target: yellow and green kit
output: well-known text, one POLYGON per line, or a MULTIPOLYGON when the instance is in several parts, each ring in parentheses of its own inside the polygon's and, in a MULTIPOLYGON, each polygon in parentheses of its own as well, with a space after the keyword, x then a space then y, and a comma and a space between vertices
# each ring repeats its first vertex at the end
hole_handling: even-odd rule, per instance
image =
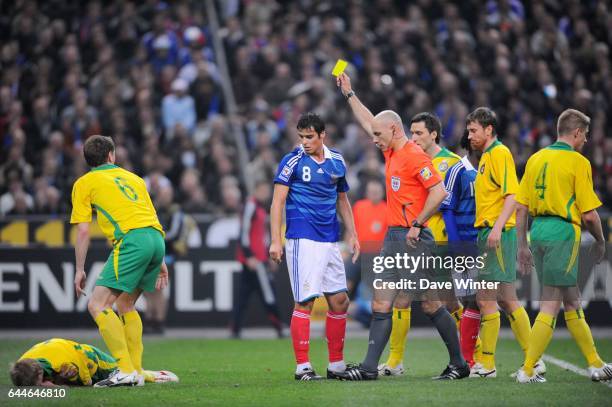
POLYGON ((19 360, 28 359, 33 359, 37 361, 43 369, 45 378, 51 379, 61 371, 63 365, 68 364, 77 369, 78 374, 70 380, 76 385, 91 385, 99 381, 106 379, 117 367, 117 362, 113 357, 93 346, 59 338, 53 338, 46 341, 36 344, 22 355, 19 360))
POLYGON ((475 227, 479 230, 478 237, 478 244, 485 257, 485 267, 480 270, 479 276, 482 280, 498 282, 514 282, 516 278, 516 256, 517 246, 515 226, 516 222, 516 216, 514 211, 503 227, 500 246, 496 250, 486 249, 486 241, 496 221, 501 214, 505 200, 508 195, 516 194, 518 189, 518 180, 514 160, 509 149, 496 139, 485 151, 481 157, 475 183, 475 191, 476 213, 475 227))
POLYGON ((577 281, 578 265, 581 231, 581 215, 602 205, 593 189, 592 174, 590 162, 568 144, 563 142, 557 142, 533 154, 527 163, 525 172, 515 201, 528 207, 530 215, 534 218, 530 233, 530 239, 537 273, 542 284, 550 286, 574 286, 577 281))
POLYGON ((113 244, 113 249, 96 284, 130 293, 138 288, 148 291, 154 290, 156 280, 165 252, 164 233, 143 179, 132 173, 113 164, 105 164, 94 168, 75 182, 72 192, 72 202, 73 208, 70 223, 89 223, 92 219, 92 211, 96 209, 98 225, 113 244))

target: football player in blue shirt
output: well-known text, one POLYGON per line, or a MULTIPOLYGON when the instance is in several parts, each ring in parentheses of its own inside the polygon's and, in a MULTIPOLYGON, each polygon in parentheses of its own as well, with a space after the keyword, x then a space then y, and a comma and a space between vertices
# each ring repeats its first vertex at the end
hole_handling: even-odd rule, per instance
MULTIPOLYGON (((476 244, 478 232, 474 226, 475 218, 475 194, 474 185, 479 159, 479 153, 471 148, 466 131, 461 141, 461 146, 468 151, 467 155, 447 171, 444 182, 448 195, 440 207, 447 231, 449 246, 454 253, 463 256, 467 255, 478 256, 476 244)), ((475 297, 476 291, 468 288, 460 289, 455 285, 455 295, 460 298, 465 310, 464 310, 459 327, 461 351, 471 368, 478 357, 478 351, 475 356, 480 322, 480 313, 475 297)), ((453 282, 457 279, 477 279, 477 270, 466 270, 460 273, 453 272, 453 282)))
POLYGON ((269 250, 271 259, 279 264, 283 253, 281 230, 283 208, 286 208, 286 241, 285 246, 287 263, 295 304, 291 322, 291 334, 297 364, 295 380, 318 380, 323 378, 315 373, 309 361, 310 315, 315 299, 324 294, 329 307, 326 322, 326 333, 329 355, 327 378, 334 378, 346 369, 343 353, 347 311, 349 303, 344 265, 339 249, 340 229, 337 214, 337 208, 343 220, 355 263, 360 251, 351 207, 346 193, 349 189, 346 179, 347 169, 342 155, 324 145, 326 135, 324 122, 315 113, 305 113, 300 118, 296 127, 302 144, 285 156, 279 165, 276 177, 271 212, 271 245, 269 250))

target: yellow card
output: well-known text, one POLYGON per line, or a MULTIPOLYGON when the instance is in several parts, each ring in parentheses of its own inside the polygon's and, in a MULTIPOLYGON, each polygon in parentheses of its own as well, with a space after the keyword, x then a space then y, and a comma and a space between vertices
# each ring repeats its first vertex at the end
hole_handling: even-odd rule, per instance
POLYGON ((348 64, 346 60, 338 59, 333 69, 332 74, 332 75, 337 77, 338 76, 343 73, 346 68, 348 64))

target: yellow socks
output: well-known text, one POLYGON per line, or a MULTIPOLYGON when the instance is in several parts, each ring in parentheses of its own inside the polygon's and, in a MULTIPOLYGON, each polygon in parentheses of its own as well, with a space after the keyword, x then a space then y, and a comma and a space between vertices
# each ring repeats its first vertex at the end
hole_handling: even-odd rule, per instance
POLYGON ((392 326, 392 330, 390 338, 390 353, 386 365, 390 367, 395 367, 401 363, 402 363, 404 356, 405 344, 407 335, 410 328, 411 316, 411 308, 401 309, 393 308, 392 326))
POLYGON ((533 376, 534 372, 533 370, 536 363, 540 359, 551 340, 556 323, 556 318, 552 315, 540 312, 537 316, 530 334, 524 365, 524 371, 529 376, 533 376))
POLYGON ((478 336, 476 340, 475 346, 474 349, 474 354, 473 359, 475 363, 481 363, 482 355, 482 342, 480 338, 480 336, 478 336))
POLYGON ((108 308, 99 313, 96 317, 95 321, 99 328, 99 331, 105 343, 111 354, 117 361, 118 366, 121 371, 125 373, 132 373, 135 369, 132 362, 126 341, 123 325, 118 317, 112 309, 108 308))
POLYGON ((520 307, 510 314, 507 315, 514 335, 518 342, 525 355, 526 355, 531 332, 531 326, 529 318, 527 313, 524 307, 520 307))
POLYGON ((457 330, 461 329, 460 328, 460 324, 464 309, 464 307, 460 305, 460 307, 456 310, 451 313, 456 322, 457 330))
POLYGON ((495 367, 495 351, 500 329, 500 315, 499 311, 494 313, 481 316, 480 336, 482 343, 481 362, 484 368, 491 370, 495 367))
POLYGON ((137 311, 135 310, 124 314, 121 317, 125 334, 125 338, 133 366, 140 373, 142 373, 142 359, 143 349, 142 336, 143 328, 141 319, 137 311))
POLYGON ((582 353, 587 361, 588 365, 598 368, 602 367, 604 363, 599 356, 595 347, 593 338, 589 327, 585 320, 583 310, 579 309, 574 311, 568 311, 564 313, 567 327, 582 353))

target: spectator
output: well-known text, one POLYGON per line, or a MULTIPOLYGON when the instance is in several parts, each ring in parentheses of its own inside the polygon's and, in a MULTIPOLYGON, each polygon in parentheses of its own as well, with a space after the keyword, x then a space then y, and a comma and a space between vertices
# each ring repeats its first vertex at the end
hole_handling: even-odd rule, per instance
POLYGON ((17 179, 10 180, 10 182, 8 191, 0 196, 0 215, 4 216, 5 215, 15 214, 24 215, 32 212, 34 208, 34 198, 24 190, 22 182, 17 179))
MULTIPOLYGON (((225 48, 231 84, 238 111, 230 118, 227 114, 216 52, 202 2, 127 2, 118 0, 81 2, 58 0, 51 2, 8 2, 3 9, 6 24, 0 24, 0 195, 9 192, 8 174, 20 173, 24 191, 44 197, 33 181, 41 174, 53 133, 60 129, 65 149, 52 148, 57 168, 54 177, 68 183, 87 169, 78 155, 81 141, 99 131, 114 137, 121 164, 131 166, 145 175, 159 172, 177 187, 177 198, 186 198, 184 211, 237 212, 223 208, 224 202, 234 205, 236 192, 220 186, 225 175, 238 176, 242 164, 264 178, 280 154, 298 142, 293 122, 304 111, 318 111, 325 119, 348 163, 349 178, 362 184, 380 172, 380 155, 357 142, 353 120, 329 73, 337 57, 349 60, 348 70, 365 89, 355 89, 374 109, 395 108, 405 119, 421 111, 439 111, 444 127, 442 144, 457 149, 465 112, 484 104, 497 111, 502 142, 512 147, 519 173, 530 154, 550 142, 556 118, 565 107, 579 108, 592 117, 591 136, 584 153, 593 163, 594 185, 605 204, 612 202, 608 141, 612 128, 612 81, 610 55, 612 10, 606 1, 525 2, 521 0, 438 2, 351 2, 344 9, 333 2, 283 2, 275 0, 224 3, 218 34, 225 48), (234 136, 244 137, 250 153, 250 163, 238 163, 234 136), (184 192, 180 187, 184 174, 198 174, 194 189, 184 192), (173 84, 187 81, 178 92, 173 84), (188 140, 173 140, 177 132, 188 140)), ((61 202, 69 202, 69 191, 60 185, 61 202)), ((354 188, 353 198, 360 198, 362 188, 354 188)), ((239 190, 252 181, 239 179, 239 190)))
POLYGON ((173 81, 171 88, 172 93, 164 97, 162 103, 162 117, 167 139, 172 139, 176 130, 176 127, 180 125, 191 134, 194 131, 196 123, 196 112, 193 98, 187 94, 188 84, 184 79, 178 78, 173 81))

